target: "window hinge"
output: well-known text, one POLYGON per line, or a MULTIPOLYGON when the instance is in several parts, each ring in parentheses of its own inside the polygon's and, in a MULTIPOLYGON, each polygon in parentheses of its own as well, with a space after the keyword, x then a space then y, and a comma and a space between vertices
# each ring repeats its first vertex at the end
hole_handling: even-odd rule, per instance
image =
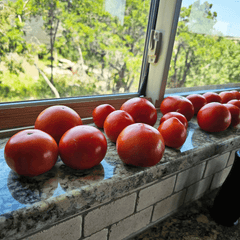
POLYGON ((148 62, 151 63, 157 63, 159 58, 161 46, 162 38, 162 32, 155 30, 151 30, 150 40, 149 40, 148 57, 148 62))

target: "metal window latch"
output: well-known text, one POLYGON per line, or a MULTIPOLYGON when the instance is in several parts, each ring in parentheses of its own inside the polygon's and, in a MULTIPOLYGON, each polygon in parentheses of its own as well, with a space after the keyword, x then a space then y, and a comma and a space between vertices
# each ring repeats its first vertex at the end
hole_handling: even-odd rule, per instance
POLYGON ((151 63, 157 63, 159 58, 161 46, 162 38, 162 32, 155 30, 151 30, 150 38, 149 42, 148 55, 148 62, 151 63))

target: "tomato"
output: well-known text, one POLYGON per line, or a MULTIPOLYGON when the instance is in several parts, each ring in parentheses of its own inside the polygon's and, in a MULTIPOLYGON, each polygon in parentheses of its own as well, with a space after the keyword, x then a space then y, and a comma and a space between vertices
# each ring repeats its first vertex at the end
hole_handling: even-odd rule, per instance
POLYGON ((239 92, 236 90, 231 90, 233 91, 229 91, 233 93, 234 99, 236 99, 240 100, 240 92, 239 92))
POLYGON ((235 99, 236 95, 234 92, 228 91, 222 91, 224 92, 220 92, 219 95, 220 96, 222 100, 221 103, 226 103, 233 99, 235 99))
POLYGON ((11 169, 18 174, 31 177, 39 175, 48 171, 54 166, 57 160, 58 154, 58 148, 57 144, 53 138, 48 134, 42 131, 35 129, 31 129, 27 130, 24 130, 17 133, 10 138, 7 143, 4 150, 4 154, 6 162, 11 169))
POLYGON ((160 120, 160 124, 166 120, 172 117, 176 117, 177 118, 182 122, 186 129, 187 129, 188 125, 188 122, 186 118, 183 114, 176 112, 170 112, 164 115, 163 116, 160 120))
POLYGON ((133 118, 136 124, 137 123, 144 123, 148 124, 152 126, 156 123, 157 119, 157 113, 156 109, 152 103, 146 99, 138 97, 136 97, 126 101, 121 107, 120 110, 123 110, 129 113, 133 118))
POLYGON ((102 132, 98 129, 92 126, 85 125, 81 125, 72 128, 65 132, 61 139, 59 143, 59 150, 60 156, 63 162, 68 166, 74 169, 88 169, 93 167, 99 164, 103 159, 106 154, 107 150, 107 142, 105 137, 102 132))
POLYGON ((233 127, 237 126, 240 122, 240 108, 239 108, 236 106, 232 104, 226 103, 228 104, 222 104, 227 107, 231 114, 231 124, 233 127))
POLYGON ((202 130, 209 132, 218 132, 223 131, 228 128, 231 123, 231 114, 227 107, 220 103, 214 102, 207 104, 199 110, 198 114, 197 115, 197 120, 199 125, 202 130))
POLYGON ((228 102, 226 103, 231 104, 237 106, 239 109, 240 107, 240 100, 234 99, 232 100, 231 100, 228 102))
POLYGON ((118 136, 124 128, 131 124, 135 123, 133 118, 130 114, 125 111, 121 110, 116 110, 108 115, 104 123, 104 131, 109 139, 113 142, 116 142, 118 136))
POLYGON ((187 137, 187 131, 185 127, 181 121, 177 118, 175 117, 173 117, 168 119, 159 125, 158 130, 161 134, 164 140, 166 146, 174 148, 180 148, 184 143, 187 137))
POLYGON ((186 97, 186 98, 191 101, 194 107, 194 114, 197 114, 198 112, 201 108, 202 107, 207 104, 207 101, 205 97, 199 94, 191 94, 186 97))
POLYGON ((221 103, 222 100, 220 96, 218 96, 220 95, 214 92, 207 92, 205 93, 201 96, 205 97, 205 98, 207 102, 208 103, 213 102, 217 102, 221 103))
POLYGON ((169 112, 178 112, 184 115, 188 121, 194 116, 194 107, 190 100, 186 99, 188 98, 177 96, 167 96, 162 102, 160 106, 160 110, 162 113, 164 115, 169 112))
POLYGON ((119 135, 116 144, 117 151, 120 158, 125 164, 143 167, 149 167, 155 165, 162 159, 165 148, 164 142, 162 137, 160 133, 156 129, 151 126, 147 124, 141 123, 136 123, 126 127, 119 135))
POLYGON ((56 105, 47 108, 40 113, 37 118, 35 122, 35 129, 38 129, 43 131, 49 134, 54 138, 57 143, 59 143, 60 139, 65 132, 71 128, 82 124, 82 121, 79 115, 72 109, 66 106, 60 105, 56 105))
POLYGON ((104 122, 107 116, 112 112, 116 110, 112 105, 108 104, 102 104, 98 106, 93 110, 92 117, 93 115, 93 120, 95 124, 98 128, 103 128, 104 122))

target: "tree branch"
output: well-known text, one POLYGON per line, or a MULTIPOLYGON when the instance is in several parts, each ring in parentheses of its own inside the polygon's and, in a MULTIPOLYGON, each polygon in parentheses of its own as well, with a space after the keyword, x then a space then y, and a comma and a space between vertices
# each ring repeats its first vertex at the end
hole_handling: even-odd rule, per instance
POLYGON ((34 63, 34 64, 39 72, 43 77, 45 81, 46 81, 52 92, 55 96, 56 98, 60 98, 60 96, 57 90, 54 86, 49 80, 42 70, 38 67, 36 63, 34 63))

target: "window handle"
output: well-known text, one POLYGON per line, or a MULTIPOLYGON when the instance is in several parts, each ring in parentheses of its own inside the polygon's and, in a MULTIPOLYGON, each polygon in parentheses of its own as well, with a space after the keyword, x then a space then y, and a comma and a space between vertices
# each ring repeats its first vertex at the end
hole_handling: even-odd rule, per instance
POLYGON ((155 30, 151 30, 149 45, 148 52, 148 62, 151 63, 157 63, 159 58, 161 46, 162 40, 162 32, 155 30))

